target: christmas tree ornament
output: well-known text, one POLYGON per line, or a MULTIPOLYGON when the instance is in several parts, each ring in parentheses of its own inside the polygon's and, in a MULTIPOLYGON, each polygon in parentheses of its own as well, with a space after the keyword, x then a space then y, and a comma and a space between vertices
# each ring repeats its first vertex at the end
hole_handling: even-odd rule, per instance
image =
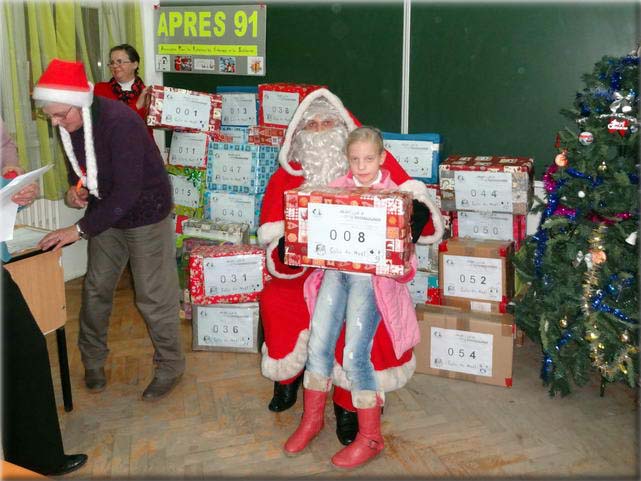
POLYGON ((580 133, 579 137, 579 141, 581 144, 586 146, 592 144, 594 140, 594 135, 590 132, 585 131, 580 133))
POLYGON ((580 198, 585 198, 586 194, 585 192, 581 190, 582 191, 578 191, 577 196, 580 198))
POLYGON ((637 231, 635 231, 626 237, 625 242, 629 244, 630 245, 635 245, 637 240, 637 231))
POLYGON ((613 133, 617 132, 623 137, 627 133, 629 125, 629 120, 625 119, 620 120, 615 118, 611 118, 607 126, 609 133, 613 133))
POLYGON ((613 94, 614 102, 611 103, 610 108, 611 112, 616 113, 620 109, 622 113, 627 113, 631 111, 632 107, 630 104, 634 97, 634 93, 630 92, 629 94, 625 96, 620 92, 614 92, 613 94))
POLYGON ((620 338, 621 342, 626 343, 628 343, 630 339, 628 331, 623 331, 620 336, 620 338))
POLYGON ((598 170, 601 172, 605 172, 607 169, 607 165, 605 161, 601 161, 600 165, 598 166, 598 170))
POLYGON ((556 156, 554 161, 557 166, 562 167, 563 167, 567 166, 568 162, 564 151, 556 156))
POLYGON ((590 251, 592 262, 597 265, 601 264, 607 260, 607 256, 605 252, 603 250, 595 249, 590 251))
POLYGON ((560 327, 564 329, 567 328, 568 324, 567 318, 563 317, 559 322, 560 327))
POLYGON ((637 124, 631 124, 629 128, 630 133, 634 134, 635 133, 637 132, 639 128, 637 124))

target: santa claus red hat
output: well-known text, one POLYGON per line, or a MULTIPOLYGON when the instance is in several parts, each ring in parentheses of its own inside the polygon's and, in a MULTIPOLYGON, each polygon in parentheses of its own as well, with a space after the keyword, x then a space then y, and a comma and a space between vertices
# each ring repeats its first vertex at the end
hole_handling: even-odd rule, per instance
POLYGON ((79 165, 73 149, 69 133, 59 124, 62 143, 73 170, 92 195, 99 197, 97 177, 97 166, 93 141, 92 126, 90 107, 93 101, 93 84, 88 81, 83 63, 79 62, 65 61, 54 57, 49 64, 38 81, 32 93, 33 99, 40 104, 58 103, 82 108, 83 125, 85 141, 86 176, 79 165))

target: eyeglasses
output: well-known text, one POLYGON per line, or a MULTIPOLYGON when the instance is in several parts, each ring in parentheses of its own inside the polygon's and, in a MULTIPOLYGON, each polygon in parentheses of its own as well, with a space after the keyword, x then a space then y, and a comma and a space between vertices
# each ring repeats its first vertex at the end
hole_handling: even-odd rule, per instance
POLYGON ((53 120, 61 121, 65 119, 73 108, 73 106, 72 106, 64 113, 56 113, 50 114, 43 111, 42 110, 38 112, 37 116, 42 119, 53 120))
POLYGON ((128 60, 116 59, 118 60, 113 61, 109 61, 107 65, 110 67, 119 66, 123 65, 124 64, 133 63, 132 61, 128 60))

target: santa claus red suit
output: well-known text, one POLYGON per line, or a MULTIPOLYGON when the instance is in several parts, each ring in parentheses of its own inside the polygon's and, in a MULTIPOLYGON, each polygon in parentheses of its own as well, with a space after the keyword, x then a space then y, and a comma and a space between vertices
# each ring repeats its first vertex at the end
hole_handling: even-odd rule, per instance
MULTIPOLYGON (((303 295, 303 284, 313 269, 289 267, 281 262, 278 255, 278 242, 284 235, 284 204, 283 195, 286 190, 296 188, 304 184, 324 185, 347 172, 348 166, 344 151, 344 142, 348 133, 360 125, 344 106, 339 98, 328 90, 321 88, 310 93, 302 100, 289 125, 279 156, 280 166, 269 181, 263 201, 257 240, 267 248, 267 267, 273 278, 266 284, 261 296, 260 308, 265 340, 262 349, 262 374, 272 380, 285 385, 298 379, 305 366, 309 334, 310 316, 303 295), (329 132, 321 132, 325 137, 322 144, 312 144, 315 132, 307 133, 306 128, 312 118, 319 121, 332 117, 340 127, 329 132)), ((375 369, 380 390, 392 391, 403 387, 415 371, 415 358, 411 349, 400 357, 396 357, 384 322, 381 322, 373 340, 371 360, 375 369)), ((428 206, 430 213, 430 220, 421 233, 419 243, 433 243, 439 241, 443 233, 443 220, 438 209, 430 199, 424 184, 409 177, 388 151, 384 164, 385 169, 390 171, 392 179, 402 190, 412 192, 415 199, 428 206)), ((333 372, 334 403, 349 411, 356 411, 351 401, 350 384, 342 368, 344 337, 344 328, 336 345, 336 360, 333 372)))

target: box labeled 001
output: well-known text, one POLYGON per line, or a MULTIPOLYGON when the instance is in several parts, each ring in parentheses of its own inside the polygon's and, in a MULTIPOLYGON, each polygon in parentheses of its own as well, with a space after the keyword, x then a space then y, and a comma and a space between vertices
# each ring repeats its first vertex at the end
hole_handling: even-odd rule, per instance
POLYGON ((180 129, 195 132, 212 132, 220 130, 221 122, 222 99, 220 95, 155 85, 151 87, 149 111, 147 118, 147 125, 154 128, 180 129))
POLYGON ((442 293, 441 300, 443 305, 454 306, 474 311, 502 313, 506 312, 507 304, 513 295, 513 269, 509 258, 512 252, 513 243, 508 241, 480 240, 457 238, 453 238, 439 243, 439 285, 442 293))
POLYGON ((254 353, 258 352, 262 343, 262 332, 259 320, 259 307, 257 302, 229 305, 194 305, 192 309, 193 328, 192 345, 192 350, 219 351, 246 352, 254 353))

